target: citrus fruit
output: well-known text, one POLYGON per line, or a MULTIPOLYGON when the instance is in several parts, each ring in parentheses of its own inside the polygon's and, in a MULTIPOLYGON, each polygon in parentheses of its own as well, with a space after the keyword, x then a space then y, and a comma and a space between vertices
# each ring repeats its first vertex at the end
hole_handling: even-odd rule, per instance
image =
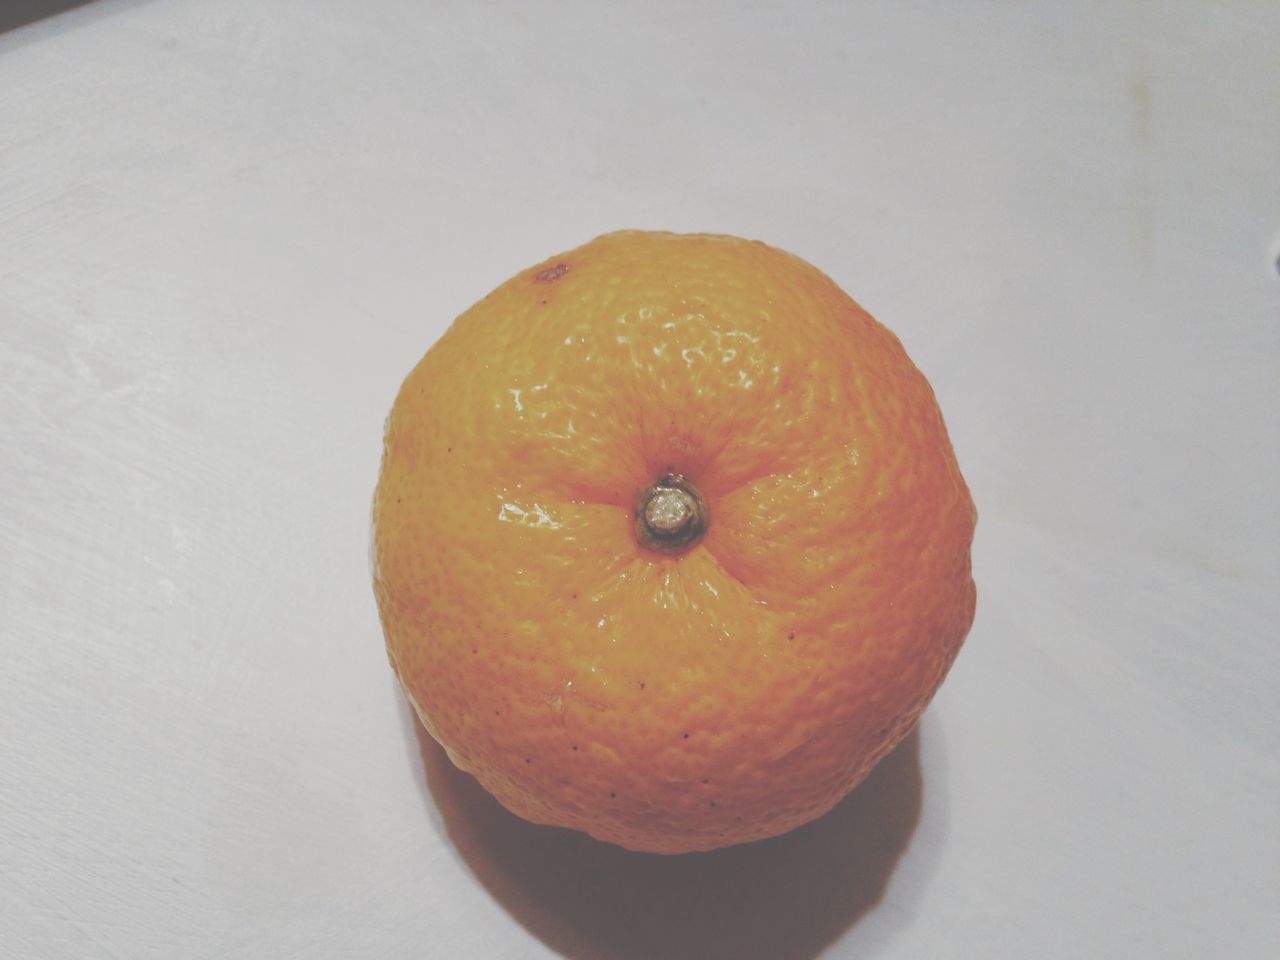
POLYGON ((897 340, 816 268, 768 245, 722 236, 621 231, 545 261, 513 277, 459 317, 406 378, 390 413, 374 507, 375 590, 391 664, 422 722, 451 758, 516 814, 535 822, 573 828, 633 850, 669 853, 709 849, 780 834, 828 811, 908 733, 945 676, 972 622, 975 599, 969 552, 976 515, 930 387, 897 340))

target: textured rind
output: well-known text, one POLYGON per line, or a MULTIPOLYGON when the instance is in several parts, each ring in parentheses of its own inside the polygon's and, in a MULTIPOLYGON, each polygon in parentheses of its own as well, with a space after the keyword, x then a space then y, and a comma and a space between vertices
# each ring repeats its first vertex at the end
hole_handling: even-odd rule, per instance
POLYGON ((451 756, 513 812, 536 822, 575 828, 631 849, 667 853, 708 849, 780 834, 830 810, 909 731, 943 679, 971 624, 975 600, 969 557, 975 514, 930 387, 895 339, 813 266, 766 245, 727 237, 627 232, 607 235, 519 274, 462 315, 405 380, 387 423, 384 458, 375 501, 375 587, 391 662, 425 725, 451 756), (663 556, 637 544, 632 511, 637 492, 669 470, 684 474, 703 492, 711 512, 706 536, 682 556, 663 556))

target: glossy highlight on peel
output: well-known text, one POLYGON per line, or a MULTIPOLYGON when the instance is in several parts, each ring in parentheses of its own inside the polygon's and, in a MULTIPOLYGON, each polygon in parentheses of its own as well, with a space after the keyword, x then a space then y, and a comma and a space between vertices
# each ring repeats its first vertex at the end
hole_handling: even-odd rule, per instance
POLYGON ((390 414, 374 508, 375 590, 391 664, 426 729, 507 808, 530 821, 578 829, 630 849, 666 853, 706 850, 783 833, 829 811, 910 731, 943 679, 972 623, 975 597, 969 562, 975 514, 931 389, 895 337, 813 266, 765 244, 729 237, 629 231, 607 235, 522 271, 460 316, 406 378, 390 414))

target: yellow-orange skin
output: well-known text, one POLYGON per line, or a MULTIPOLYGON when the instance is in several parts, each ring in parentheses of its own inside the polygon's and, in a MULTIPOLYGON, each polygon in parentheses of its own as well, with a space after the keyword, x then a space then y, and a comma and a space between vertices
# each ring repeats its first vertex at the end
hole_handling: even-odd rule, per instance
POLYGON ((976 600, 969 559, 975 513, 931 389, 896 339, 816 268, 768 245, 722 236, 624 232, 604 236, 522 272, 463 314, 406 378, 389 418, 374 509, 376 594, 391 662, 428 731, 507 808, 530 821, 573 828, 633 850, 672 853, 710 849, 780 834, 827 812, 909 732, 946 674, 971 624, 976 600), (669 471, 685 475, 707 499, 706 535, 679 555, 641 547, 634 532, 637 494, 669 471))

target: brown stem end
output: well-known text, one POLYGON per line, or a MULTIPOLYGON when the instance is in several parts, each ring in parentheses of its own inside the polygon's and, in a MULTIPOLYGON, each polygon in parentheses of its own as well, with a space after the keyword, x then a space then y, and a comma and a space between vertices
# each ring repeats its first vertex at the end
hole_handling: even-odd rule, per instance
POLYGON ((708 513, 705 502, 695 487, 683 475, 668 473, 641 491, 638 497, 635 514, 637 537, 641 544, 651 549, 669 553, 681 552, 697 541, 706 531, 708 513))

